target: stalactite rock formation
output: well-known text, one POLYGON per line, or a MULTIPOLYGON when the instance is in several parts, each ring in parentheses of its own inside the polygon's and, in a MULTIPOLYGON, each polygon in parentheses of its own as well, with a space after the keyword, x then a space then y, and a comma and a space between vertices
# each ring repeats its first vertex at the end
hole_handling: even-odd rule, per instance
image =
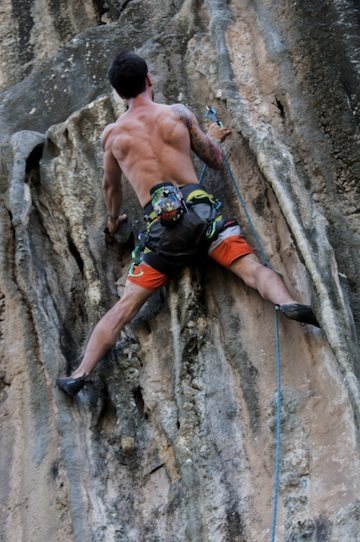
POLYGON ((106 74, 110 59, 122 48, 133 49, 146 59, 153 77, 157 102, 183 102, 195 112, 204 126, 205 105, 214 105, 223 123, 232 128, 232 136, 224 145, 236 186, 224 172, 207 171, 205 186, 223 201, 225 213, 238 219, 251 243, 257 243, 236 192, 240 189, 271 266, 282 274, 293 295, 314 306, 322 329, 280 319, 281 363, 281 444, 277 539, 289 542, 355 542, 360 540, 359 459, 360 392, 359 387, 359 170, 359 7, 354 0, 279 3, 241 0, 176 0, 172 2, 148 0, 63 2, 11 0, 1 3, 1 41, 0 284, 0 540, 6 542, 186 542, 266 542, 271 536, 277 409, 277 381, 273 307, 231 274, 212 263, 184 271, 152 296, 73 401, 55 387, 55 378, 77 367, 92 328, 117 299, 143 219, 141 209, 127 183, 124 188, 124 206, 129 218, 114 238, 105 232, 106 212, 101 189, 102 165, 101 135, 104 127, 124 111, 125 105, 110 89, 106 74))

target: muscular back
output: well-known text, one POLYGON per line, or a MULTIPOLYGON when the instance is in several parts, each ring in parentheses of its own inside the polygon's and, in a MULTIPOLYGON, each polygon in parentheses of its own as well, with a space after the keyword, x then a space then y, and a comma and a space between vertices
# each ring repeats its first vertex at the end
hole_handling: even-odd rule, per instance
POLYGON ((104 133, 104 150, 113 156, 121 170, 128 179, 136 193, 142 206, 146 205, 150 199, 149 192, 152 186, 160 182, 168 180, 180 185, 198 182, 191 159, 190 150, 192 145, 191 134, 186 118, 183 112, 187 110, 180 105, 171 106, 158 104, 152 102, 129 111, 119 118, 117 122, 108 126, 104 133))

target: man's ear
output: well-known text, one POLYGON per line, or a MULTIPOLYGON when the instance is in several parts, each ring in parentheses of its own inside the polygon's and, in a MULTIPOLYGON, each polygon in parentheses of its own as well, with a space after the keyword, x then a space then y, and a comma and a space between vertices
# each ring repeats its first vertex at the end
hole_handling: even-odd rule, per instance
POLYGON ((151 87, 153 86, 152 77, 150 73, 148 73, 146 77, 146 79, 150 88, 151 87))

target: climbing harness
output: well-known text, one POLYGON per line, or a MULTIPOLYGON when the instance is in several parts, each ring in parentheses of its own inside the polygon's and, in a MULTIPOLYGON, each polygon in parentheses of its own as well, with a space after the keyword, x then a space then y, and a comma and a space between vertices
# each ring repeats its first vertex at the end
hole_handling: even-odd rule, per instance
POLYGON ((170 182, 163 182, 153 187, 150 193, 151 200, 144 210, 144 217, 147 225, 146 230, 140 233, 138 237, 139 241, 132 253, 132 263, 128 274, 133 277, 138 276, 136 267, 143 261, 162 273, 169 274, 186 265, 192 265, 198 260, 199 256, 220 234, 225 229, 232 226, 237 222, 225 220, 219 212, 221 203, 197 183, 183 186, 179 188, 170 182), (181 227, 176 226, 181 222, 181 227))
MULTIPOLYGON (((277 378, 277 403, 276 426, 276 444, 274 476, 273 503, 273 513, 271 533, 271 542, 275 542, 278 504, 281 449, 281 347, 279 331, 279 305, 275 305, 275 342, 276 356, 277 378)), ((243 210, 246 217, 261 260, 264 266, 271 268, 269 260, 264 250, 259 236, 247 208, 245 200, 236 182, 230 167, 226 159, 224 159, 224 168, 233 186, 235 192, 241 204, 243 210)), ((219 119, 215 107, 206 107, 206 112, 205 117, 210 119, 221 127, 224 125, 219 119)), ((207 168, 206 164, 204 164, 200 176, 199 184, 203 184, 207 168)))

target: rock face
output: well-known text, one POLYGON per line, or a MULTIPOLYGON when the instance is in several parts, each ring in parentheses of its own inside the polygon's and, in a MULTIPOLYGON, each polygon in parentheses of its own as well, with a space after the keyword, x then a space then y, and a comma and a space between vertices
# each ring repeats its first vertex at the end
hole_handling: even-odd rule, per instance
POLYGON ((206 186, 223 200, 225 211, 239 219, 250 241, 257 243, 237 195, 240 188, 271 266, 282 274, 294 295, 314 306, 323 330, 280 319, 281 359, 281 451, 277 538, 289 542, 351 542, 360 541, 359 386, 359 175, 359 8, 355 0, 280 3, 214 0, 64 2, 11 0, 2 3, 1 94, 0 407, 0 540, 11 542, 128 542, 137 541, 260 542, 271 540, 277 398, 274 308, 233 276, 213 264, 185 272, 152 297, 92 375, 92 380, 73 402, 54 387, 55 376, 77 367, 92 327, 117 298, 115 280, 127 272, 136 235, 142 228, 141 209, 127 186, 124 204, 130 220, 114 240, 104 234, 105 210, 101 190, 102 153, 99 140, 104 127, 121 113, 124 107, 111 92, 105 76, 109 60, 121 47, 135 50, 146 58, 154 79, 157 101, 187 103, 203 122, 205 105, 215 105, 223 122, 234 130, 226 149, 235 184, 225 173, 207 172, 206 186))

